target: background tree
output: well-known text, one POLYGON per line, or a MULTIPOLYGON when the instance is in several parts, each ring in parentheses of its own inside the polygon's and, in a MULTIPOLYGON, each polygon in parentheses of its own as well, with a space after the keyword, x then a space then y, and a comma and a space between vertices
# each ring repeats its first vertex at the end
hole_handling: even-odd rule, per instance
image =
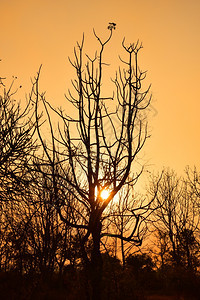
POLYGON ((2 240, 1 241, 1 255, 5 256, 1 262, 6 266, 9 260, 9 241, 5 238, 11 235, 9 231, 12 226, 12 214, 15 209, 18 210, 19 204, 25 195, 31 193, 28 189, 28 184, 29 180, 28 176, 29 170, 28 165, 32 158, 33 153, 36 149, 36 145, 33 138, 35 125, 32 120, 32 108, 30 101, 26 104, 24 109, 21 108, 19 103, 15 101, 15 90, 13 93, 15 77, 8 90, 4 84, 5 79, 1 78, 0 81, 0 210, 1 208, 0 217, 0 224, 2 240))
MULTIPOLYGON (((136 193, 132 185, 127 185, 123 188, 122 188, 118 194, 118 196, 113 199, 108 208, 104 214, 105 224, 107 224, 107 228, 104 228, 102 235, 103 236, 110 240, 115 238, 115 245, 112 245, 112 249, 115 248, 115 256, 119 256, 122 261, 123 268, 125 268, 126 263, 126 259, 130 253, 136 252, 140 251, 142 242, 146 235, 147 231, 147 220, 151 212, 151 206, 153 199, 149 201, 142 195, 136 193), (134 236, 131 237, 132 232, 135 232, 134 236), (116 242, 119 238, 119 243, 116 242)), ((108 244, 108 240, 106 240, 104 243, 104 244, 108 244)))
POLYGON ((195 199, 196 207, 197 211, 199 211, 200 205, 199 199, 200 197, 200 175, 198 170, 196 166, 195 166, 192 168, 191 169, 188 165, 185 170, 187 176, 187 180, 190 187, 191 197, 194 197, 195 199))
MULTIPOLYGON (((29 246, 32 250, 34 258, 35 267, 44 278, 48 279, 56 270, 62 275, 66 261, 71 265, 75 265, 78 258, 78 253, 75 236, 76 234, 73 229, 63 222, 60 219, 55 208, 53 193, 53 186, 52 177, 47 173, 51 173, 50 167, 40 164, 41 160, 34 160, 33 164, 34 168, 34 173, 32 170, 32 182, 35 182, 32 186, 32 200, 27 201, 29 208, 28 218, 31 218, 31 223, 27 234, 29 242, 29 246)), ((63 195, 65 198, 68 192, 62 184, 61 179, 58 186, 60 200, 61 202, 63 195)), ((70 212, 67 210, 68 217, 70 218, 70 212)), ((63 208, 62 214, 65 213, 63 208)), ((68 206, 65 207, 69 210, 68 206)))
POLYGON ((153 222, 153 226, 156 230, 156 235, 158 241, 161 261, 163 266, 170 263, 179 268, 185 268, 186 270, 195 271, 197 267, 197 252, 199 251, 198 240, 199 216, 196 210, 196 202, 192 194, 187 180, 177 176, 173 170, 163 170, 162 178, 157 186, 156 183, 159 177, 153 176, 151 183, 151 193, 157 193, 153 204, 156 208, 152 215, 154 215, 153 222))
MULTIPOLYGON (((20 108, 20 104, 15 101, 14 96, 15 92, 12 92, 14 81, 14 79, 8 91, 2 82, 0 82, 0 155, 0 194, 1 200, 6 200, 12 195, 16 194, 19 190, 22 184, 24 183, 23 190, 26 186, 24 179, 28 171, 27 166, 32 156, 33 151, 35 147, 33 140, 34 129, 35 127, 32 121, 32 115, 31 113, 32 107, 29 101, 23 110, 20 108)), ((23 192, 21 188, 20 193, 23 192)))

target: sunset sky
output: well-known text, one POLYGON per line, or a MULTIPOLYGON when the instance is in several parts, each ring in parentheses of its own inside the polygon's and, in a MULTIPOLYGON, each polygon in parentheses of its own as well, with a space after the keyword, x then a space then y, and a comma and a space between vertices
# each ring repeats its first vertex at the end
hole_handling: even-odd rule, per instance
POLYGON ((72 56, 74 46, 77 40, 81 41, 83 31, 86 37, 85 44, 86 52, 93 53, 98 46, 92 32, 93 27, 99 35, 104 37, 109 33, 107 27, 109 22, 116 22, 117 26, 108 48, 108 59, 111 58, 110 75, 114 74, 114 70, 118 68, 118 54, 124 54, 120 44, 124 36, 129 43, 140 39, 143 43, 144 48, 140 56, 140 64, 144 70, 149 70, 146 82, 152 84, 153 107, 149 122, 152 135, 145 147, 144 161, 149 163, 149 170, 157 170, 164 166, 174 168, 178 173, 182 172, 187 165, 200 167, 200 64, 200 0, 83 0, 70 1, 66 0, 0 0, 0 60, 0 77, 7 77, 7 84, 11 81, 13 76, 18 76, 16 86, 22 85, 17 98, 25 99, 25 94, 29 93, 31 86, 31 80, 38 70, 39 66, 43 63, 41 82, 41 89, 47 92, 48 100, 55 106, 67 106, 64 94, 71 85, 69 80, 74 77, 74 72, 68 61, 68 56, 72 56))

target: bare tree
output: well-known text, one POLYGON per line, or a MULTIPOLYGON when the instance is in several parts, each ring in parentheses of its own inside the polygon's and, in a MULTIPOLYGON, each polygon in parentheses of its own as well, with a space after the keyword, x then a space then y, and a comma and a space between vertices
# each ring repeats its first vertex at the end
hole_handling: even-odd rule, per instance
MULTIPOLYGON (((34 168, 31 174, 33 183, 31 187, 32 193, 32 198, 26 201, 28 208, 24 214, 26 217, 27 223, 29 222, 27 233, 28 242, 34 258, 35 270, 38 270, 41 275, 46 279, 50 278, 53 273, 56 269, 62 274, 64 265, 67 259, 72 264, 74 264, 77 257, 77 252, 75 244, 75 236, 74 229, 70 227, 60 219, 54 206, 53 187, 52 177, 50 176, 51 172, 50 168, 41 164, 41 161, 34 160, 33 164, 34 168)), ((59 184, 57 185, 60 201, 68 192, 60 180, 59 184)), ((71 213, 67 212, 69 219, 71 213)), ((62 213, 65 213, 63 206, 62 213)), ((66 204, 66 208, 70 208, 66 204)))
MULTIPOLYGON (((49 164, 51 171, 47 174, 52 177, 54 197, 54 206, 63 222, 77 230, 81 240, 81 247, 82 255, 92 287, 92 299, 101 299, 102 261, 100 247, 103 235, 104 216, 112 200, 125 184, 134 185, 143 169, 138 170, 137 157, 143 147, 148 136, 147 129, 146 111, 151 101, 150 88, 144 89, 142 85, 147 73, 140 70, 138 62, 138 54, 142 47, 139 42, 127 45, 123 39, 122 46, 128 58, 120 60, 124 67, 119 69, 113 82, 115 86, 116 93, 106 95, 103 83, 103 74, 106 67, 103 57, 105 49, 111 39, 115 23, 110 23, 108 28, 110 33, 106 41, 102 41, 94 30, 94 35, 99 44, 100 48, 92 58, 83 53, 84 40, 74 48, 74 61, 70 60, 77 77, 72 83, 74 88, 74 93, 69 90, 68 103, 71 103, 76 112, 71 117, 61 109, 55 109, 46 101, 44 93, 39 92, 39 82, 40 70, 35 79, 31 96, 31 100, 35 103, 37 130, 45 155, 43 159, 43 164, 49 164), (49 144, 43 137, 39 120, 40 116, 40 104, 43 104, 46 113, 51 135, 49 144), (59 135, 57 138, 52 121, 51 111, 55 111, 63 123, 58 126, 59 135), (58 184, 61 180, 68 192, 64 200, 60 195, 58 184), (86 250, 89 240, 92 244, 91 253, 86 250), (108 192, 107 197, 103 196, 104 191, 108 192)), ((138 238, 137 223, 138 216, 135 212, 136 223, 127 238, 120 234, 116 238, 124 239, 135 242, 138 238)))
POLYGON ((9 263, 11 255, 9 246, 10 242, 8 240, 10 237, 10 228, 14 226, 10 223, 13 211, 18 209, 18 202, 21 202, 25 194, 29 193, 28 189, 29 175, 29 169, 28 165, 36 148, 33 137, 34 133, 35 125, 32 121, 33 112, 33 108, 29 100, 24 109, 22 109, 20 103, 15 101, 15 95, 18 90, 14 90, 14 85, 15 77, 9 88, 6 88, 5 82, 5 78, 0 78, 0 211, 1 246, 1 258, 5 268, 9 263))
POLYGON ((35 146, 33 139, 35 125, 33 124, 32 119, 33 114, 31 112, 32 108, 30 100, 22 111, 20 104, 13 99, 16 91, 12 92, 14 80, 8 90, 6 88, 3 84, 3 82, 0 82, 0 156, 0 199, 5 201, 17 194, 18 191, 22 192, 26 186, 24 179, 27 174, 28 170, 27 166, 32 156, 35 146))
MULTIPOLYGON (((105 221, 104 222, 104 229, 101 236, 109 238, 115 238, 115 255, 121 255, 122 262, 123 268, 125 268, 126 260, 129 254, 134 252, 138 252, 141 247, 143 239, 145 238, 147 231, 147 227, 148 219, 152 211, 151 206, 153 202, 153 198, 149 201, 142 195, 141 195, 135 191, 133 186, 127 185, 121 189, 116 197, 112 201, 103 217, 105 221), (119 238, 119 245, 116 243, 119 238), (105 226, 107 223, 107 229, 105 226)), ((105 243, 107 243, 107 239, 105 243)))
POLYGON ((200 205, 199 199, 200 197, 200 175, 196 166, 193 167, 193 169, 188 166, 187 166, 185 171, 187 176, 187 178, 190 188, 191 192, 191 196, 195 197, 196 199, 197 210, 199 211, 200 205))
POLYGON ((151 180, 151 191, 152 195, 156 190, 156 198, 153 204, 156 208, 153 213, 153 226, 156 230, 156 241, 157 247, 154 248, 159 251, 162 265, 171 263, 175 266, 179 268, 183 267, 188 270, 196 270, 197 252, 199 251, 198 240, 199 220, 199 216, 196 210, 196 202, 192 194, 187 180, 177 176, 173 170, 163 170, 162 178, 157 186, 158 177, 153 176, 151 180))

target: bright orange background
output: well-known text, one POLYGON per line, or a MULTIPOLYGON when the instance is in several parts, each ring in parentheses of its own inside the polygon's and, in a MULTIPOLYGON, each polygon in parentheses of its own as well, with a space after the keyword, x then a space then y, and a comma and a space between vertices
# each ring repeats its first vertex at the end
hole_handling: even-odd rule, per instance
POLYGON ((90 54, 99 46, 92 34, 93 26, 101 37, 106 36, 108 22, 117 22, 117 27, 112 40, 107 50, 108 61, 111 57, 111 71, 118 67, 117 62, 117 55, 123 52, 121 48, 121 41, 125 35, 127 42, 135 42, 138 38, 143 42, 144 48, 140 57, 142 68, 148 70, 147 82, 152 83, 153 105, 158 114, 153 113, 149 120, 151 128, 152 136, 145 146, 145 151, 144 161, 150 163, 149 170, 159 169, 163 166, 173 167, 177 172, 182 172, 187 164, 200 166, 200 120, 199 116, 200 106, 200 0, 84 0, 71 1, 67 0, 0 0, 0 57, 2 61, 0 65, 0 76, 7 76, 7 82, 11 81, 13 75, 18 77, 17 85, 23 86, 18 95, 23 99, 30 90, 31 86, 30 78, 35 75, 41 63, 43 64, 41 83, 41 88, 47 91, 48 100, 55 106, 67 105, 64 96, 70 86, 70 80, 74 73, 66 57, 73 55, 73 47, 76 41, 81 41, 82 33, 85 32, 86 40, 86 48, 90 54))

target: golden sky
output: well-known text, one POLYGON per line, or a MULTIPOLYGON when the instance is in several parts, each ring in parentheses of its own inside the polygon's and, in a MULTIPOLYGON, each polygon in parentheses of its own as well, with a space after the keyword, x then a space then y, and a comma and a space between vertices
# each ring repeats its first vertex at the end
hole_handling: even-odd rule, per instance
POLYGON ((122 54, 121 41, 125 35, 127 42, 134 42, 139 38, 143 43, 144 47, 140 57, 141 65, 144 70, 148 69, 147 83, 152 83, 153 106, 158 113, 153 112, 149 120, 152 136, 148 141, 145 147, 145 159, 151 166, 151 170, 169 166, 181 173, 187 164, 200 166, 200 71, 200 0, 194 0, 78 0, 74 1, 64 0, 0 0, 0 60, 0 76, 6 76, 9 83, 13 75, 18 77, 17 85, 23 85, 18 96, 23 99, 30 90, 31 84, 30 78, 35 75, 40 65, 43 63, 41 83, 42 89, 47 91, 48 100, 55 106, 67 106, 64 96, 70 86, 70 78, 75 75, 68 61, 68 56, 72 56, 74 46, 76 41, 81 41, 83 31, 86 37, 86 48, 90 54, 99 46, 92 34, 93 27, 102 38, 108 34, 107 26, 110 21, 118 24, 112 40, 108 48, 108 58, 111 58, 111 69, 117 69, 117 54, 122 54))

